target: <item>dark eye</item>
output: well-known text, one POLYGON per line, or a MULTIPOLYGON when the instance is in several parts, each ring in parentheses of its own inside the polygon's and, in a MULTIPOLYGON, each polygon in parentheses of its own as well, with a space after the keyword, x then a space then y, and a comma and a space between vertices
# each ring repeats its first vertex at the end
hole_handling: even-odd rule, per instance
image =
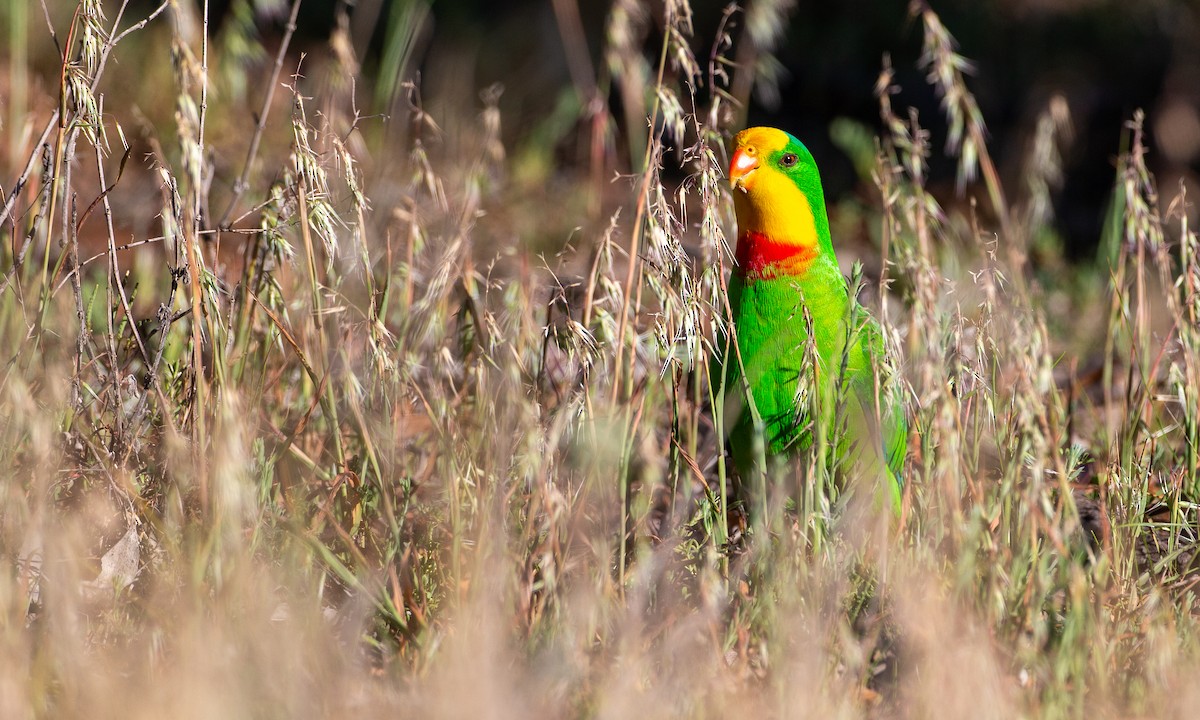
POLYGON ((790 168, 796 165, 799 159, 797 155, 793 153, 786 153, 781 157, 780 164, 786 168, 790 168))

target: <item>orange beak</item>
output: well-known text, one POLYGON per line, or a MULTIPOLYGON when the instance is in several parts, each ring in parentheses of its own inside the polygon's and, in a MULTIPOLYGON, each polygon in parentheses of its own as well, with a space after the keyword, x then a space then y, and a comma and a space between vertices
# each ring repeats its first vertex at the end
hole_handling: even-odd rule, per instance
POLYGON ((729 178, 731 185, 734 189, 741 189, 744 193, 746 190, 745 181, 758 167, 757 151, 752 147, 739 147, 735 152, 731 160, 729 171, 729 178))

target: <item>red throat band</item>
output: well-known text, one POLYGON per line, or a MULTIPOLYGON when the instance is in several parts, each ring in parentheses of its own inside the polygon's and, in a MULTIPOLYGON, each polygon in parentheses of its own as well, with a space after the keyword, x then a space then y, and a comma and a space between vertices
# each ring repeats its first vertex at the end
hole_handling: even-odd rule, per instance
POLYGON ((803 275, 816 257, 818 252, 816 247, 783 243, 778 242, 759 232, 747 231, 739 235, 735 256, 739 272, 748 279, 767 279, 784 276, 803 275))

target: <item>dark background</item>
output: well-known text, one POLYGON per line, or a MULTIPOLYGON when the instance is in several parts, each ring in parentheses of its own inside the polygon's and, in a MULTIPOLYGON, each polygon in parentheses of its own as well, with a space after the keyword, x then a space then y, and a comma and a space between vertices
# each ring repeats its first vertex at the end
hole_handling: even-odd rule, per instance
MULTIPOLYGON (((1195 180, 1200 144, 1200 3, 1175 0, 936 0, 930 3, 959 42, 959 51, 976 63, 969 84, 978 99, 991 136, 991 151, 1009 188, 1016 184, 1034 123, 1055 92, 1066 96, 1075 129, 1065 157, 1065 184, 1056 199, 1056 224, 1069 257, 1092 257, 1099 239, 1125 123, 1137 108, 1145 109, 1153 166, 1164 189, 1195 180)), ((849 117, 879 130, 879 112, 873 89, 885 53, 891 56, 902 91, 896 108, 915 107, 939 150, 946 133, 938 100, 918 66, 922 25, 910 16, 906 0, 799 1, 794 4, 776 57, 784 66, 777 102, 751 101, 749 123, 781 126, 804 140, 821 163, 827 192, 834 200, 860 183, 849 160, 829 139, 829 125, 837 117, 849 117)), ((437 80, 454 84, 469 98, 493 82, 503 83, 507 141, 518 142, 532 120, 549 113, 571 79, 551 0, 434 0, 411 67, 423 74, 428 88, 437 80)), ((357 48, 368 71, 380 53, 389 14, 399 0, 361 0, 348 4, 357 48)), ((320 44, 328 34, 342 0, 304 0, 298 37, 299 46, 320 44)), ((594 69, 602 67, 606 20, 612 3, 605 0, 577 0, 594 69)), ((693 0, 696 55, 707 58, 725 1, 693 0)), ((288 1, 260 6, 257 23, 264 36, 280 32, 288 1)), ((652 21, 644 49, 653 57, 661 41, 661 4, 650 1, 652 21)), ((932 184, 953 183, 954 163, 935 152, 932 184)), ((213 1, 214 16, 220 17, 231 0, 213 1)), ((609 104, 620 106, 615 90, 609 104)))

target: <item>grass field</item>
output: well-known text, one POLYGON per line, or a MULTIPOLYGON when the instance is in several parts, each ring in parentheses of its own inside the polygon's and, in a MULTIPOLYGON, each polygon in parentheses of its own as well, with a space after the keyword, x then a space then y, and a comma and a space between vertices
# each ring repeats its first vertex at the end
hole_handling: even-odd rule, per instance
MULTIPOLYGON (((881 517, 845 498, 842 471, 821 445, 771 472, 766 516, 748 524, 732 496, 707 377, 714 335, 724 325, 734 223, 724 166, 756 68, 767 66, 787 4, 762 2, 726 17, 714 48, 696 53, 688 0, 616 0, 599 66, 575 54, 571 88, 510 147, 499 88, 471 88, 466 108, 422 99, 446 94, 414 80, 409 65, 424 16, 419 3, 396 3, 379 67, 361 71, 342 27, 324 51, 301 59, 286 35, 265 47, 254 35, 245 2, 212 41, 193 3, 31 3, 13 0, 0 11, 11 32, 0 66, 0 474, 0 718, 453 717, 1191 717, 1200 703, 1200 634, 1194 558, 1200 478, 1200 253, 1189 198, 1150 175, 1140 112, 1119 145, 1103 249, 1095 261, 1068 266, 1056 252, 1052 207, 1071 119, 1065 100, 1052 100, 1037 125, 1018 183, 1002 184, 959 51, 932 9, 915 2, 913 32, 924 33, 923 69, 942 99, 950 137, 932 137, 909 112, 886 64, 875 89, 882 113, 877 128, 837 119, 832 134, 855 162, 867 191, 830 208, 835 244, 901 363, 911 429, 900 518, 881 517), (958 164, 961 195, 928 187, 928 161, 944 152, 958 164)), ((555 2, 565 38, 573 32, 570 2, 555 2)))

